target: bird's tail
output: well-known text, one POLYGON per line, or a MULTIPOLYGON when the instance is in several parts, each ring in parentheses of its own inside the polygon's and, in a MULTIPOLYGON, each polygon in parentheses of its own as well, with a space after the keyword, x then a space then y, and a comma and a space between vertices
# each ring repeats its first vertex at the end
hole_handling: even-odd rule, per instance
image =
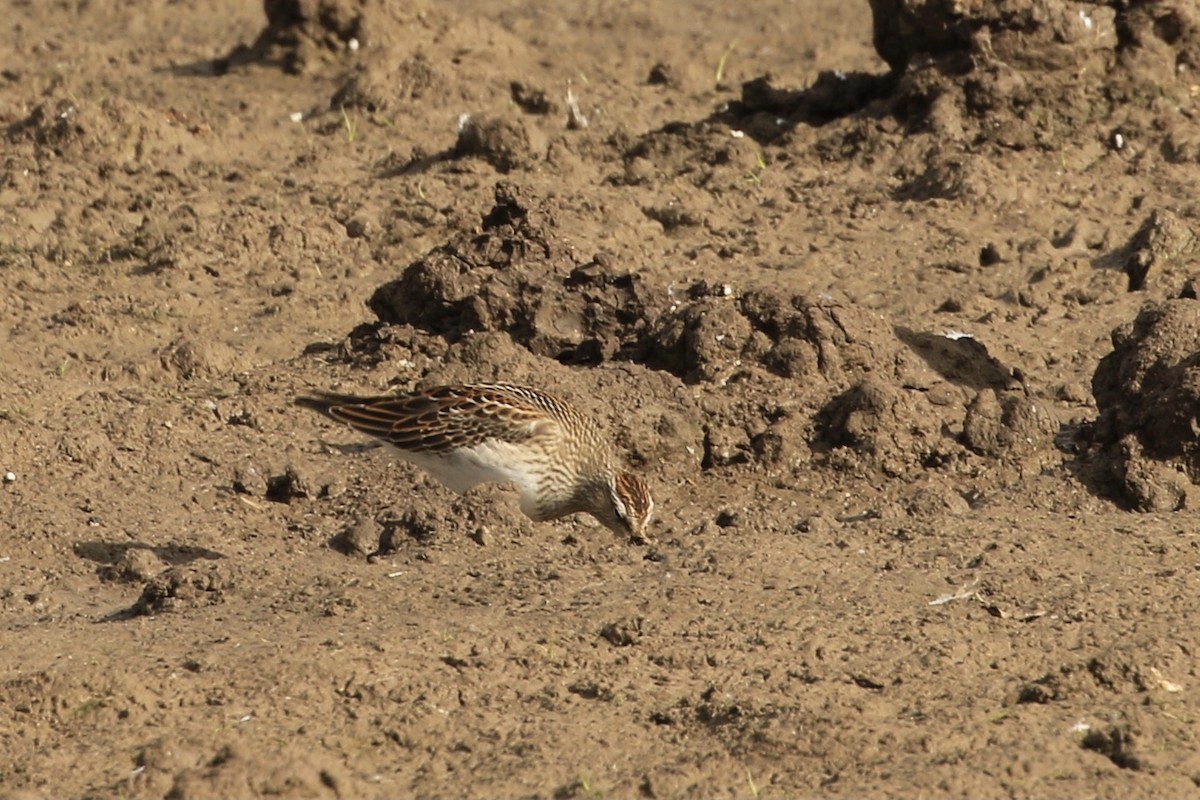
POLYGON ((334 411, 337 407, 370 404, 385 399, 384 397, 378 397, 351 395, 320 391, 315 391, 299 395, 293 399, 296 405, 314 410, 331 419, 338 419, 334 411))
POLYGON ((314 410, 335 421, 343 423, 360 432, 397 444, 396 437, 401 431, 411 429, 424 410, 424 406, 413 407, 414 398, 401 395, 361 396, 319 392, 299 396, 294 400, 297 404, 314 410))

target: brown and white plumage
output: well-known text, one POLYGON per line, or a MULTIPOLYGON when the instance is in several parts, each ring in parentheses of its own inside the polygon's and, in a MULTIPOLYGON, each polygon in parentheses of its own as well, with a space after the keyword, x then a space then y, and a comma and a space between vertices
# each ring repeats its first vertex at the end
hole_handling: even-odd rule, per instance
POLYGON ((520 489, 520 509, 534 521, 552 520, 576 513, 588 513, 614 531, 641 539, 654 507, 648 487, 639 476, 619 468, 595 423, 561 400, 534 388, 499 384, 466 384, 440 387, 405 395, 366 397, 321 393, 298 397, 296 402, 377 438, 459 494, 483 482, 512 482, 520 489))

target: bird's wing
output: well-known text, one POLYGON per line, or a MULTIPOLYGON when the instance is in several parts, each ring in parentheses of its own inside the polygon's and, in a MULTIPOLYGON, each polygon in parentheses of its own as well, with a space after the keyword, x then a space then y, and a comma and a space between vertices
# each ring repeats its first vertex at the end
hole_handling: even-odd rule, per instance
POLYGON ((539 436, 552 435, 559 430, 559 423, 546 411, 503 386, 467 386, 442 387, 413 395, 393 397, 360 397, 326 394, 319 394, 298 398, 297 402, 345 423, 363 433, 374 436, 403 451, 418 453, 442 453, 491 441, 519 444, 539 436))

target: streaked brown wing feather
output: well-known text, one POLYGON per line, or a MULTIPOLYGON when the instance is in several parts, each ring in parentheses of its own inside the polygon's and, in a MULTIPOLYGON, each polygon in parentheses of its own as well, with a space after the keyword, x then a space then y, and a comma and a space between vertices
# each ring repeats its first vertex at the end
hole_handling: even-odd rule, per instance
POLYGON ((404 396, 364 397, 328 394, 317 394, 299 398, 297 402, 347 424, 356 430, 383 440, 402 450, 413 452, 442 452, 492 439, 518 443, 554 430, 558 425, 545 410, 533 405, 520 395, 513 395, 505 386, 443 386, 426 392, 404 396))

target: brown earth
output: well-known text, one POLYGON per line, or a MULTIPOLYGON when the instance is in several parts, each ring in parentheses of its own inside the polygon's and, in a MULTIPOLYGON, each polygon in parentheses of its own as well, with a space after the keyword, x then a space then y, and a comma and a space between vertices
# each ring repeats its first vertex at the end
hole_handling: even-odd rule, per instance
POLYGON ((1200 317, 1196 273, 1200 185, 1200 11, 1194 1, 900 0, 755 4, 397 3, 360 0, 12 4, 0 57, 0 314, 5 352, 0 395, 0 797, 418 797, 1185 796, 1200 783, 1197 493, 1200 470, 1200 317), (533 525, 503 486, 454 497, 406 464, 289 403, 306 388, 367 391, 496 378, 546 387, 596 415, 654 488, 658 510, 649 545, 620 541, 586 519, 533 525))

